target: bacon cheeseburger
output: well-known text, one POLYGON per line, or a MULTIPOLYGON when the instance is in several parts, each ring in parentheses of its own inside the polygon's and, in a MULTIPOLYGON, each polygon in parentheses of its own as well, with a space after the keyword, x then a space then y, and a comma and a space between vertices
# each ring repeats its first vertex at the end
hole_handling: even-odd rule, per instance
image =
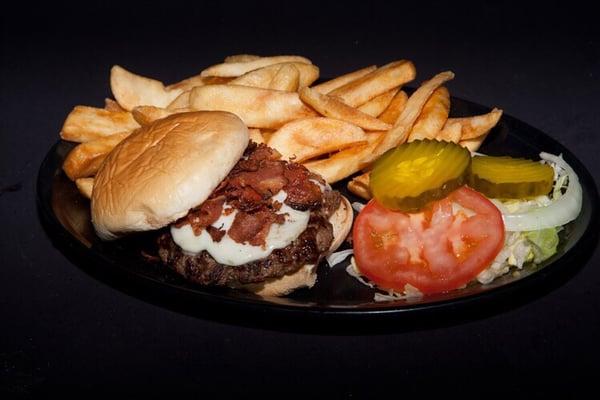
POLYGON ((248 129, 235 114, 223 112, 190 112, 171 116, 139 129, 122 142, 110 153, 96 176, 91 202, 92 219, 96 232, 102 239, 110 240, 130 232, 154 230, 166 227, 158 240, 160 258, 168 266, 189 280, 199 284, 248 289, 264 296, 284 295, 299 287, 311 287, 316 282, 316 266, 323 257, 338 247, 349 232, 352 222, 352 211, 348 201, 336 191, 331 190, 321 177, 310 172, 300 164, 280 160, 277 152, 263 144, 249 142, 248 129))

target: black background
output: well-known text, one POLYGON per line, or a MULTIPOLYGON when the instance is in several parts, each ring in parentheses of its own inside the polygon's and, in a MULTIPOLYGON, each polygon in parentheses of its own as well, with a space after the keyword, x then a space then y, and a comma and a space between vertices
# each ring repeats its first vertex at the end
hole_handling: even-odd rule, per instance
POLYGON ((431 394, 485 396, 492 394, 533 395, 581 393, 597 383, 600 327, 600 256, 597 250, 590 261, 571 279, 550 293, 521 306, 477 319, 415 327, 405 326, 371 335, 364 325, 360 334, 290 332, 199 318, 175 312, 123 293, 72 264, 52 243, 40 225, 35 205, 35 179, 41 160, 54 142, 66 114, 77 104, 100 106, 109 95, 109 67, 117 63, 131 70, 170 83, 192 75, 233 53, 304 54, 320 67, 322 76, 333 76, 364 66, 406 57, 416 63, 419 81, 448 68, 457 74, 448 86, 452 95, 501 109, 553 136, 575 153, 597 180, 600 127, 600 34, 594 11, 574 2, 533 4, 515 3, 395 2, 390 4, 294 1, 277 3, 179 3, 171 2, 114 4, 100 2, 17 4, 2 11, 0 194, 0 384, 5 394, 23 395, 66 390, 66 383, 92 394, 128 392, 160 396, 171 393, 258 395, 360 398, 381 395, 403 396, 431 394))

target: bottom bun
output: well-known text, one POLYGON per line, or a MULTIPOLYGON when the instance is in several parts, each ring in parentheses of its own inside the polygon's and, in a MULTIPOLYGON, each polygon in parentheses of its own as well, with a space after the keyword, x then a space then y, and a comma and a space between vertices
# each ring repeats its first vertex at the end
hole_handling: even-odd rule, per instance
POLYGON ((254 284, 248 284, 241 287, 244 289, 253 292, 258 295, 265 297, 276 297, 286 295, 290 293, 296 289, 306 287, 311 288, 316 282, 317 275, 316 272, 316 265, 312 264, 306 264, 297 271, 279 278, 272 278, 260 283, 254 284))
MULTIPOLYGON (((243 285, 242 288, 264 297, 282 296, 290 293, 296 289, 306 287, 311 288, 316 282, 317 277, 315 264, 308 264, 293 273, 285 275, 279 278, 273 278, 260 283, 243 285)), ((351 230, 353 219, 353 213, 352 208, 348 200, 342 196, 339 208, 336 211, 329 219, 333 227, 333 233, 334 237, 328 253, 334 252, 344 241, 351 230)))

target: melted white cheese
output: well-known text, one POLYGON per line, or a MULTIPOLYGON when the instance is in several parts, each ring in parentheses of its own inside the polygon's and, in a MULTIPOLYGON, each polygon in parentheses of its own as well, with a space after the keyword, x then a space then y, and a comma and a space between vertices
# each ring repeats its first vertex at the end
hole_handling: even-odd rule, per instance
MULTIPOLYGON (((205 250, 220 264, 233 266, 240 265, 269 256, 273 250, 286 247, 306 229, 310 215, 310 211, 299 211, 292 208, 283 203, 287 196, 287 192, 281 191, 271 198, 283 204, 277 214, 284 214, 285 222, 281 224, 272 224, 266 237, 265 246, 256 246, 236 242, 226 233, 219 242, 215 242, 206 230, 202 230, 201 234, 196 236, 188 223, 180 228, 171 227, 171 234, 175 242, 185 253, 196 254, 205 250)), ((237 210, 227 215, 222 214, 211 226, 228 231, 234 220, 237 210)), ((222 211, 231 207, 225 204, 222 211)))

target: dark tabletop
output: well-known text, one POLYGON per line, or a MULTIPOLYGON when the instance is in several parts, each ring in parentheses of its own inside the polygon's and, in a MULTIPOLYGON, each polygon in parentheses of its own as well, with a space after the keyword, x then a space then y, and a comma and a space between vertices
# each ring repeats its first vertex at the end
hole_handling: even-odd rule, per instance
POLYGON ((353 398, 387 394, 402 396, 414 394, 548 394, 581 392, 596 383, 600 350, 600 254, 596 249, 588 262, 574 276, 547 293, 515 307, 424 324, 397 324, 384 329, 319 330, 318 326, 277 329, 277 320, 267 324, 231 321, 210 313, 200 316, 163 305, 86 271, 58 250, 40 224, 35 201, 35 178, 44 156, 56 141, 63 119, 75 104, 102 106, 104 97, 110 97, 109 70, 113 63, 169 83, 191 75, 233 53, 298 54, 311 58, 325 76, 333 76, 365 66, 405 58, 415 61, 419 81, 448 68, 457 74, 448 87, 452 95, 496 107, 546 132, 572 151, 598 180, 600 173, 600 34, 593 12, 571 2, 527 7, 522 4, 469 5, 432 1, 421 5, 331 4, 292 1, 278 5, 203 5, 200 1, 187 5, 142 3, 128 6, 89 2, 36 6, 20 3, 15 11, 2 13, 2 38, 0 120, 0 318, 0 393, 23 395, 64 390, 63 384, 77 385, 93 394, 126 392, 159 395, 189 391, 196 394, 280 395, 353 398))

